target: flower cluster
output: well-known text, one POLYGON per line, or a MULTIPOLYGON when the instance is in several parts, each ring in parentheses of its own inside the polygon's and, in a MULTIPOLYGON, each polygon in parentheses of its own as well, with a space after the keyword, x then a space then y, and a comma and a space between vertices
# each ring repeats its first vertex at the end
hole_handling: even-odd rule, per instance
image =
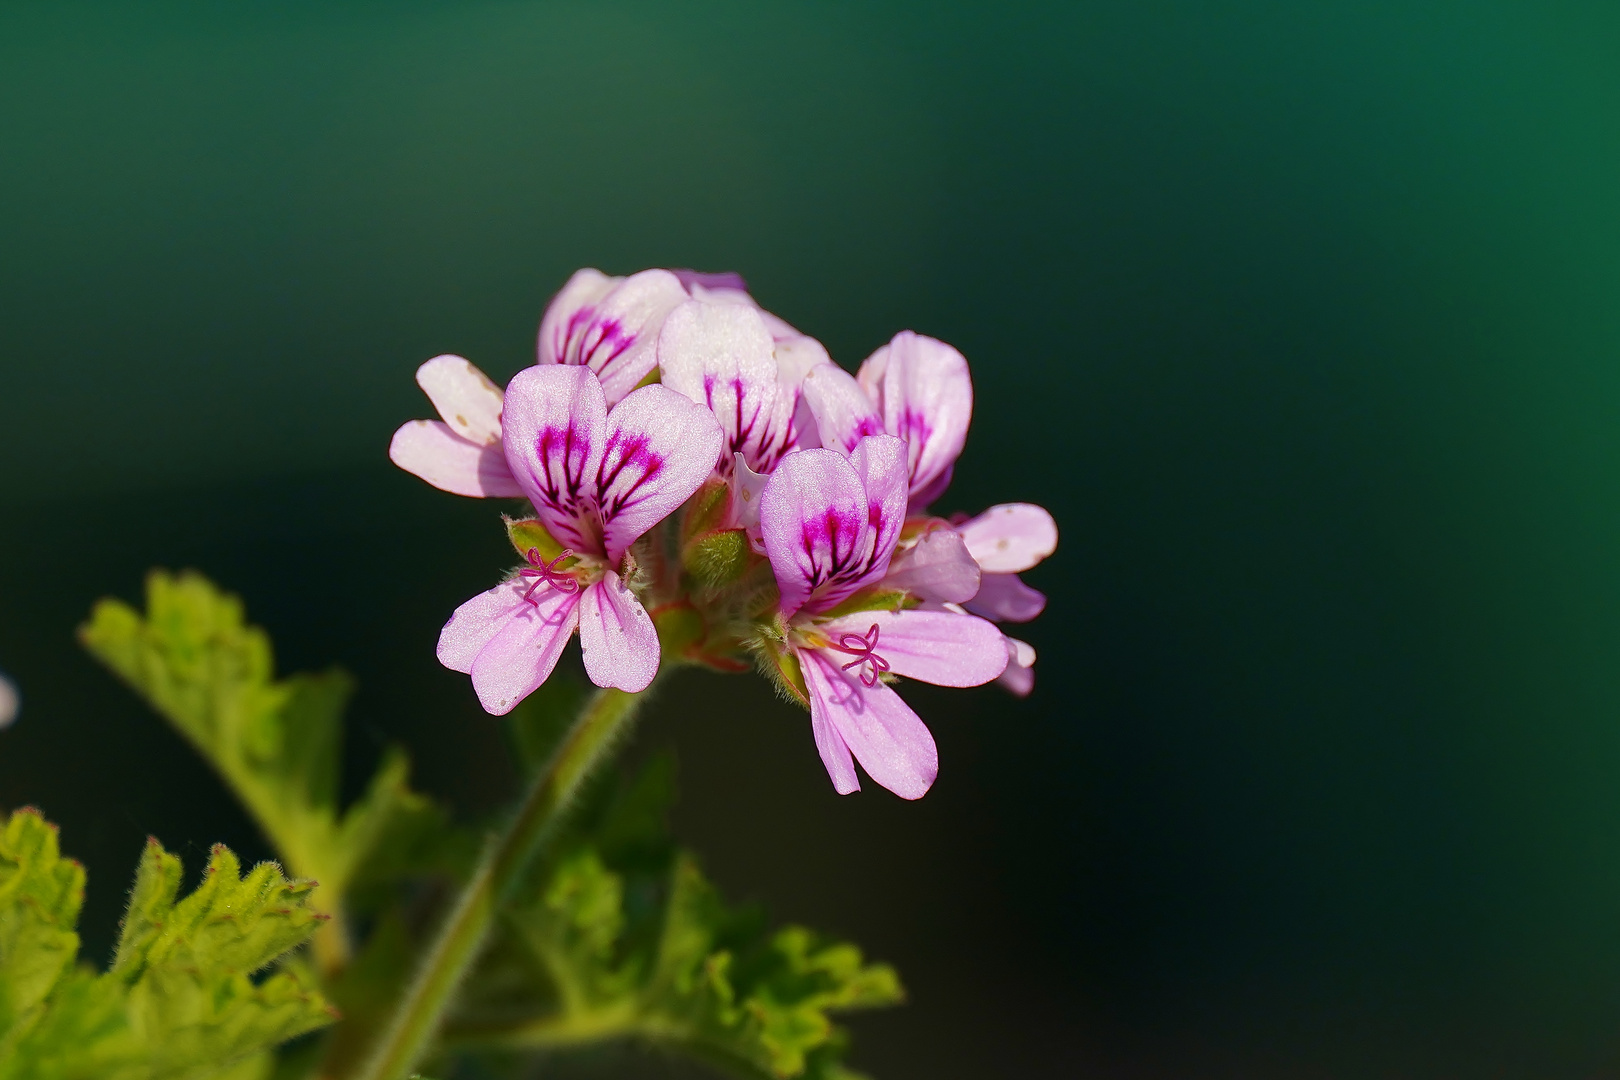
POLYGON ((997 627, 1038 616, 1046 600, 1017 577, 1053 552, 1058 535, 1050 514, 1031 503, 1004 503, 972 517, 936 517, 929 507, 947 488, 970 425, 973 392, 965 357, 943 342, 905 330, 871 355, 853 376, 831 361, 822 345, 756 305, 739 276, 653 269, 619 279, 588 268, 575 274, 548 306, 540 325, 536 362, 500 389, 464 358, 440 355, 421 366, 416 377, 442 418, 409 422, 393 436, 392 461, 442 490, 468 496, 525 498, 533 512, 506 522, 521 563, 504 582, 458 607, 441 634, 437 655, 447 667, 469 674, 484 709, 502 715, 543 683, 577 630, 587 673, 597 685, 635 692, 650 685, 661 663, 700 663, 725 672, 759 668, 810 711, 815 744, 838 792, 858 791, 857 761, 873 780, 906 799, 923 796, 938 774, 937 748, 926 726, 893 689, 900 677, 961 688, 996 681, 1020 696, 1033 688, 1034 650, 997 627))

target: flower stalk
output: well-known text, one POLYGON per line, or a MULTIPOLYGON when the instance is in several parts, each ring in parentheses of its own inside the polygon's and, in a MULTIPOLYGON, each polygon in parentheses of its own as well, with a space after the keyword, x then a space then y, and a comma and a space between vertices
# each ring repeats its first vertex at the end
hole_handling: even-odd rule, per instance
POLYGON ((462 981, 479 956, 500 905, 506 899, 591 772, 606 760, 631 726, 647 694, 601 688, 591 698, 545 767, 534 777, 505 832, 489 841, 478 865, 441 926, 377 1042, 353 1080, 403 1080, 418 1063, 436 1035, 462 981))

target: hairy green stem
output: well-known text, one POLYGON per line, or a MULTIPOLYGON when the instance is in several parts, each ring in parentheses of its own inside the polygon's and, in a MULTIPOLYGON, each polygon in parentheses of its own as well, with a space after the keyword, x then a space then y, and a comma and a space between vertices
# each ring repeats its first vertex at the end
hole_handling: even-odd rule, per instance
POLYGON ((463 978, 479 956, 500 904, 520 879, 531 858, 577 792, 582 781, 606 758, 633 720, 645 695, 605 689, 595 692, 545 767, 534 777, 506 831, 488 843, 476 869, 441 926, 370 1055, 351 1080, 402 1080, 420 1059, 435 1036, 463 978))

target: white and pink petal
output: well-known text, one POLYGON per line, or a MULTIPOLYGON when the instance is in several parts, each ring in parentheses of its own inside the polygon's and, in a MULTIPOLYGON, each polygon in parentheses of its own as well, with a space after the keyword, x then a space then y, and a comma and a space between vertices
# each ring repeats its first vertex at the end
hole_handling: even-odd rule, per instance
POLYGON ((1045 595, 1023 583, 1016 574, 983 573, 981 577, 980 590, 964 607, 985 618, 1000 622, 1028 622, 1041 614, 1046 604, 1045 595))
POLYGON ((597 480, 608 435, 607 408, 602 387, 588 368, 564 365, 530 367, 516 375, 507 388, 503 438, 508 465, 546 527, 565 546, 583 554, 602 555, 601 522, 596 509, 597 480))
POLYGON ((417 369, 416 380, 444 421, 454 433, 478 446, 497 446, 501 444, 503 392, 479 369, 464 358, 447 353, 429 360, 417 369))
POLYGON ((911 477, 911 504, 919 509, 938 497, 949 483, 954 464, 962 450, 971 419, 972 389, 966 359, 955 349, 939 340, 903 330, 864 362, 856 377, 882 416, 884 429, 907 442, 911 477))
POLYGON ((636 693, 646 689, 655 676, 659 665, 660 645, 654 624, 640 602, 614 571, 608 570, 601 580, 587 587, 580 602, 579 629, 586 672, 596 685, 636 693))
POLYGON ((973 557, 985 571, 996 573, 1016 573, 1028 570, 1052 554, 1057 544, 1058 537, 1056 524, 1050 513, 1040 506, 1026 503, 1011 503, 993 506, 977 516, 956 526, 973 557))
POLYGON ((442 490, 469 497, 518 497, 525 493, 512 475, 501 447, 480 445, 459 436, 445 422, 414 419, 397 430, 390 443, 389 456, 396 465, 442 490))
POLYGON ((823 747, 824 733, 835 734, 874 781, 902 798, 913 800, 924 796, 938 775, 938 749, 927 727, 894 690, 881 682, 867 687, 855 672, 842 669, 834 655, 817 649, 803 649, 798 654, 811 701, 812 723, 823 758, 840 794, 856 788, 852 776, 840 775, 846 763, 823 747))
POLYGON ((595 481, 595 498, 600 509, 604 550, 609 561, 616 564, 633 542, 681 506, 712 473, 724 437, 712 412, 665 386, 653 385, 634 391, 613 408, 606 421, 607 432, 595 481))

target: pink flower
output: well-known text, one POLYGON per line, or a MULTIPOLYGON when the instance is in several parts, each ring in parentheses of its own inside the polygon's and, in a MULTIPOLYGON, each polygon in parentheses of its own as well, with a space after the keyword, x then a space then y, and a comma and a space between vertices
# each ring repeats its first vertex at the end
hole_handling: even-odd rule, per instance
POLYGON ((784 456, 764 488, 760 512, 764 543, 780 592, 781 647, 794 658, 808 701, 816 745, 837 791, 846 794, 859 789, 855 759, 878 784, 909 800, 923 796, 938 772, 937 750, 928 729, 888 684, 886 676, 904 676, 946 686, 973 686, 1000 676, 1009 658, 999 630, 981 618, 951 610, 859 610, 859 592, 884 580, 906 515, 909 469, 906 443, 888 435, 861 438, 847 457, 827 449, 808 449, 784 456), (858 609, 845 613, 835 609, 852 604, 858 609))
POLYGON ((849 452, 862 437, 882 431, 900 438, 907 446, 909 501, 913 513, 920 513, 948 487, 956 460, 963 448, 972 413, 972 387, 965 358, 955 348, 935 339, 904 330, 871 355, 853 378, 837 366, 816 370, 804 385, 805 397, 816 420, 822 445, 849 452))
POLYGON ((476 367, 460 356, 441 355, 422 364, 415 377, 441 416, 443 421, 416 420, 406 423, 394 434, 388 455, 395 464, 443 490, 462 495, 478 497, 514 497, 524 494, 508 467, 502 447, 502 391, 476 367))
POLYGON ((649 686, 658 668, 660 645, 652 620, 631 588, 635 573, 630 546, 676 509, 703 484, 719 452, 721 431, 710 413, 663 386, 648 386, 629 393, 609 412, 601 383, 589 366, 549 365, 526 369, 513 379, 507 392, 502 445, 511 474, 535 508, 540 522, 565 550, 548 560, 532 548, 519 575, 460 606, 441 632, 437 656, 446 667, 470 674, 482 706, 493 715, 505 714, 549 677, 565 644, 578 628, 587 672, 596 685, 637 692, 649 686))
MULTIPOLYGON (((1015 503, 995 505, 974 518, 953 526, 981 571, 979 590, 963 604, 969 611, 997 622, 1027 622, 1044 611, 1046 596, 1024 584, 1017 573, 1033 568, 1055 550, 1058 535, 1055 522, 1048 511, 1033 504, 1015 503)), ((1026 696, 1033 687, 1034 650, 1027 643, 1008 637, 1009 665, 999 682, 1018 696, 1026 696)))

